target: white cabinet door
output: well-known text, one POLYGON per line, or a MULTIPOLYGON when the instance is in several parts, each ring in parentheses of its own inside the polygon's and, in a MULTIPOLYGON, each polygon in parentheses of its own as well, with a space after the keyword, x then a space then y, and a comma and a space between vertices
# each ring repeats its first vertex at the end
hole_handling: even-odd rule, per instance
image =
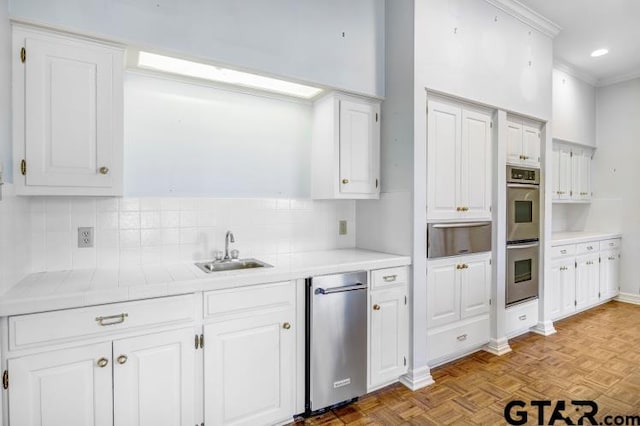
POLYGON ((279 423, 290 419, 293 414, 295 365, 295 326, 293 309, 205 325, 204 367, 205 425, 266 425, 279 423))
POLYGON ((26 193, 36 194, 39 187, 43 195, 62 195, 69 194, 92 195, 117 195, 121 194, 122 170, 122 60, 122 51, 112 47, 70 37, 52 36, 40 31, 22 33, 18 31, 15 37, 26 49, 26 60, 20 69, 23 74, 18 80, 24 85, 24 91, 17 96, 24 96, 24 112, 16 113, 15 125, 20 126, 19 120, 24 120, 24 139, 16 140, 16 144, 24 144, 17 150, 24 153, 26 168, 24 183, 26 193))
POLYGON ((461 217, 468 219, 491 219, 491 190, 492 186, 491 177, 492 152, 491 145, 492 138, 491 121, 491 115, 469 110, 462 110, 462 136, 460 154, 460 170, 459 205, 465 207, 461 217))
POLYGON ((576 278, 575 282, 576 290, 576 308, 579 309, 596 304, 599 299, 599 265, 598 261, 599 257, 597 253, 577 257, 576 278))
POLYGON ((442 260, 427 261, 427 307, 428 311, 427 322, 427 327, 432 328, 454 322, 460 320, 460 276, 457 269, 463 262, 455 260, 446 259, 442 260))
POLYGON ((587 150, 574 149, 572 152, 571 164, 572 176, 572 186, 571 199, 583 201, 591 199, 590 177, 591 161, 591 152, 587 150))
POLYGON ((530 167, 539 168, 540 166, 540 131, 538 128, 526 125, 523 125, 523 157, 522 164, 530 167))
POLYGON ((519 164, 522 162, 523 150, 523 128, 522 124, 509 121, 507 123, 507 162, 510 163, 519 164))
POLYGON ((558 175, 559 179, 558 186, 558 199, 565 200, 571 198, 572 176, 572 164, 571 149, 565 146, 561 146, 558 148, 559 156, 559 164, 558 175))
POLYGON ((30 426, 113 426, 111 343, 101 343, 81 347, 41 353, 8 360, 8 368, 10 375, 9 406, 9 421, 11 425, 30 426))
POLYGON ((600 267, 600 299, 608 299, 616 296, 619 288, 619 251, 615 250, 611 250, 609 251, 601 252, 600 256, 601 260, 600 267))
POLYGON ((359 103, 346 100, 339 100, 339 137, 340 153, 339 158, 340 166, 340 192, 347 194, 363 194, 376 193, 378 189, 379 161, 379 128, 378 121, 380 104, 364 103, 359 103))
POLYGON ((552 262, 551 267, 551 285, 547 289, 546 294, 549 298, 551 307, 550 310, 550 315, 552 319, 560 317, 562 312, 562 305, 563 301, 562 296, 562 272, 564 272, 564 263, 562 260, 558 261, 557 260, 552 262))
POLYGON ((461 293, 461 318, 464 319, 489 312, 490 287, 491 283, 491 275, 490 254, 488 254, 482 259, 476 259, 464 262, 463 267, 460 271, 461 293))
POLYGON ((552 261, 552 277, 550 293, 551 301, 551 317, 554 319, 567 315, 575 311, 576 295, 575 272, 574 258, 567 258, 552 261))
POLYGON ((462 206, 461 195, 459 191, 461 183, 461 175, 459 157, 462 141, 461 108, 435 101, 430 101, 428 105, 428 151, 427 155, 428 171, 427 213, 427 219, 454 219, 460 217, 458 208, 462 206))
POLYGON ((147 335, 128 339, 118 340, 113 343, 114 365, 114 426, 190 426, 194 425, 195 354, 194 337, 195 333, 193 327, 184 329, 147 335))
POLYGON ((560 199, 561 192, 560 187, 560 151, 559 147, 554 145, 552 152, 551 182, 552 188, 552 199, 556 200, 560 199))
POLYGON ((379 290, 371 292, 370 301, 370 387, 375 387, 390 382, 406 372, 408 345, 408 314, 407 293, 406 286, 388 290, 379 290))

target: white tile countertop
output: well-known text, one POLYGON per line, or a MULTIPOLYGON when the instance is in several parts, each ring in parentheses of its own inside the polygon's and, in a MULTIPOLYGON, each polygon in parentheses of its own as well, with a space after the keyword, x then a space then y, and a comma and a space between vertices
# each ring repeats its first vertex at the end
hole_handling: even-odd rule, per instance
POLYGON ((552 237, 551 246, 557 246, 571 244, 575 244, 593 241, 621 238, 622 234, 621 233, 599 232, 560 232, 556 233, 552 233, 552 237))
POLYGON ((285 281, 313 276, 351 271, 376 269, 410 265, 411 257, 357 249, 340 249, 283 255, 258 257, 262 261, 274 266, 270 268, 205 273, 195 266, 193 262, 187 263, 136 266, 117 269, 84 269, 36 273, 27 276, 0 297, 0 316, 5 316, 141 299, 244 286, 270 282, 285 281))

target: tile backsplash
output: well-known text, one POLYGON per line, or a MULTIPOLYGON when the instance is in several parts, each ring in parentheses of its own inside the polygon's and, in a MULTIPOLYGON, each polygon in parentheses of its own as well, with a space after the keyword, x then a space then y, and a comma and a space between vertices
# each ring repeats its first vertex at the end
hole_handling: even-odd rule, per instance
POLYGON ((86 268, 128 266, 208 259, 213 258, 215 251, 224 249, 224 239, 227 229, 234 233, 236 241, 232 246, 240 251, 240 257, 280 254, 304 251, 355 247, 355 201, 318 201, 289 199, 155 198, 32 197, 29 203, 27 218, 30 223, 31 272, 86 268), (94 227, 94 248, 78 248, 78 227, 94 227), (338 220, 347 220, 348 235, 338 235, 338 220))

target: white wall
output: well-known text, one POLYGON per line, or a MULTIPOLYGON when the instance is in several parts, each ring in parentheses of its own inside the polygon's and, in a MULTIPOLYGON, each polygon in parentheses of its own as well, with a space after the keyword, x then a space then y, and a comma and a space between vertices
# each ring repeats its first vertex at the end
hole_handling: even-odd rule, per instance
POLYGON ((416 86, 422 99, 424 87, 501 108, 505 110, 535 117, 545 121, 551 119, 551 92, 552 40, 535 30, 484 1, 474 0, 415 0, 415 45, 416 57, 415 64, 416 86))
POLYGON ((26 197, 15 197, 13 184, 4 184, 3 189, 3 198, 0 202, 0 295, 30 272, 30 249, 29 234, 30 226, 29 206, 30 200, 26 197))
POLYGON ((586 223, 586 230, 622 232, 621 285, 621 292, 631 293, 637 296, 640 291, 640 281, 635 267, 640 255, 640 193, 637 188, 640 181, 640 169, 637 162, 640 157, 640 100, 640 78, 614 85, 596 88, 596 131, 597 147, 592 164, 592 178, 593 198, 586 223))
POLYGON ((11 127, 10 129, 11 117, 10 109, 11 105, 11 82, 10 78, 11 72, 11 63, 10 59, 11 45, 10 26, 8 18, 8 4, 7 0, 0 0, 0 165, 4 171, 4 180, 7 182, 13 182, 12 162, 11 127))
POLYGON ((384 96, 384 0, 270 0, 198 0, 187 2, 172 0, 167 1, 39 0, 9 0, 12 17, 37 21, 119 40, 136 45, 176 52, 282 76, 372 95, 384 96))
POLYGON ((595 146, 596 142, 596 105, 595 98, 596 90, 594 86, 558 69, 553 69, 553 138, 595 146))
POLYGON ((310 180, 311 104, 302 102, 283 100, 129 73, 125 77, 125 121, 124 186, 126 196, 190 196, 308 198, 310 194, 310 180))

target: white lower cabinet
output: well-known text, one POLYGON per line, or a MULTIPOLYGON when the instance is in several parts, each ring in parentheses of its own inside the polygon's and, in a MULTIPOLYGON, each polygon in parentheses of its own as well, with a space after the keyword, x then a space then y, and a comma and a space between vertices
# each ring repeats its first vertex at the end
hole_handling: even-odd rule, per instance
POLYGON ((9 401, 9 425, 30 426, 61 425, 68 426, 113 426, 111 342, 106 342, 74 348, 43 352, 8 360, 8 369, 10 376, 9 401))
POLYGON ((257 315, 251 317, 215 323, 204 327, 205 342, 204 369, 205 425, 266 425, 278 423, 291 417, 293 413, 294 385, 295 334, 290 322, 294 317, 293 310, 257 315))
POLYGON ((372 390, 395 381, 407 371, 409 340, 409 331, 408 326, 409 318, 407 284, 406 280, 396 280, 396 277, 407 277, 406 268, 392 268, 385 270, 374 271, 372 288, 379 288, 370 291, 369 300, 370 315, 369 336, 369 380, 368 389, 372 390), (376 282, 376 272, 382 272, 381 278, 394 277, 394 281, 387 281, 383 287, 376 282))
POLYGON ((206 316, 212 319, 204 324, 204 417, 206 425, 270 425, 290 421, 294 413, 294 398, 296 371, 296 315, 295 282, 280 282, 233 289, 208 292, 204 294, 206 316), (213 303, 217 300, 224 301, 224 305, 213 303))
POLYGON ((194 336, 193 327, 113 341, 113 350, 114 426, 171 426, 178 425, 189 426, 194 424, 195 357, 194 336))
POLYGON ((191 426, 194 421, 194 363, 193 327, 180 330, 156 333, 121 340, 34 354, 9 360, 8 367, 11 374, 9 424, 34 426, 55 425, 100 426, 104 425, 127 426, 191 426))
POLYGON ((490 304, 491 264, 491 252, 471 255, 437 259, 427 261, 427 359, 434 365, 480 346, 489 341, 489 328, 488 315, 490 304))
POLYGON ((613 239, 552 247, 551 279, 551 317, 555 320, 589 308, 601 302, 615 297, 619 290, 619 265, 620 253, 619 249, 620 239, 613 239))
POLYGON ((538 321, 538 308, 539 304, 537 299, 507 307, 506 310, 506 329, 505 329, 507 336, 511 337, 528 332, 530 328, 536 325, 538 321))

